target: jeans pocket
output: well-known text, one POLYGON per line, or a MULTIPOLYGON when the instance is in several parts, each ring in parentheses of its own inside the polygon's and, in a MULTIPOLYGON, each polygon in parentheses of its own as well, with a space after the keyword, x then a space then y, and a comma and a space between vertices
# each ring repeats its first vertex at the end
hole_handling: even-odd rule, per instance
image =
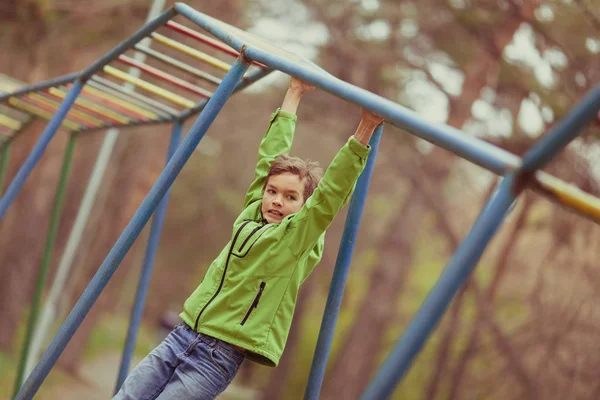
POLYGON ((217 348, 210 349, 210 354, 213 364, 221 370, 228 381, 232 381, 235 376, 239 367, 238 363, 237 363, 217 348))

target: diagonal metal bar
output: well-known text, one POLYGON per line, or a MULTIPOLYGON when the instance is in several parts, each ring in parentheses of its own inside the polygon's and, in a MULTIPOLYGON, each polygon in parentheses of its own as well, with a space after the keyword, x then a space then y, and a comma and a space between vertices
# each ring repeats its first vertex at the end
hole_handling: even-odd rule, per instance
POLYGON ((31 399, 37 392, 40 386, 87 314, 133 244, 154 211, 212 123, 249 66, 242 53, 217 89, 181 144, 132 218, 78 301, 37 365, 14 400, 31 399))
POLYGON ((304 399, 318 399, 320 393, 337 321, 342 302, 355 244, 367 195, 368 189, 374 166, 383 126, 379 125, 373 135, 370 142, 372 148, 368 158, 366 166, 356 185, 355 191, 351 199, 334 271, 328 297, 325 308, 318 339, 306 388, 304 399))
POLYGON ((47 146, 60 126, 62 122, 81 90, 83 85, 81 80, 77 79, 65 99, 44 130, 38 141, 13 180, 0 200, 0 221, 4 216, 6 211, 11 204, 25 182, 27 178, 41 157, 47 146))
POLYGON ((66 148, 55 194, 54 202, 50 220, 48 226, 45 246, 38 270, 38 275, 34 297, 31 304, 31 308, 25 333, 25 340, 23 346, 13 393, 13 398, 21 387, 26 369, 26 364, 30 353, 32 340, 38 321, 43 290, 47 279, 50 263, 53 253, 67 187, 73 158, 76 141, 78 133, 71 133, 66 148))
POLYGON ((509 174, 502 182, 499 189, 485 205, 468 235, 463 241, 444 270, 436 284, 429 294, 400 339, 361 397, 361 400, 381 400, 389 398, 392 394, 395 388, 409 368, 414 358, 421 350, 427 339, 438 323, 457 292, 466 282, 491 239, 497 231, 515 200, 517 194, 513 193, 515 174, 509 174))
MULTIPOLYGON (((140 326, 155 259, 161 235, 167 208, 169 195, 168 190, 155 212, 152 224, 145 256, 140 276, 132 310, 120 367, 115 390, 115 394, 119 391, 128 374, 134 350, 137 334, 140 326)), ((168 149, 167 158, 167 163, 173 156, 181 139, 182 123, 183 122, 179 121, 174 124, 171 138, 168 149)))
POLYGON ((580 131, 584 126, 597 118, 597 114, 600 109, 600 84, 589 92, 587 96, 577 105, 561 120, 556 124, 550 132, 539 140, 523 157, 522 170, 526 172, 530 172, 544 167, 551 159, 574 139, 579 135, 580 131))

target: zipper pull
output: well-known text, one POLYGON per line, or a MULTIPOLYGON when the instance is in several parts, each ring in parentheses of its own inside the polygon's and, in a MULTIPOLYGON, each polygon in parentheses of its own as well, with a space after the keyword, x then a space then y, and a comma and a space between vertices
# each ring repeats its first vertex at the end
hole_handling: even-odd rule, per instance
POLYGON ((266 283, 265 282, 261 282, 254 306, 255 309, 258 305, 260 299, 262 295, 264 289, 266 285, 266 283))

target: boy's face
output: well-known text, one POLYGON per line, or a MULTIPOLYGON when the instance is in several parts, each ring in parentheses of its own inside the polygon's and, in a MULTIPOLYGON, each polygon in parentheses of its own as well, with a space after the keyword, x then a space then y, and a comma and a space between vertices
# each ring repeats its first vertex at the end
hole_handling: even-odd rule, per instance
POLYGON ((263 217, 268 223, 273 223, 277 224, 281 222, 283 218, 290 214, 298 212, 304 203, 303 193, 304 191, 304 186, 299 176, 288 172, 271 176, 268 181, 263 194, 262 205, 261 209, 263 217))

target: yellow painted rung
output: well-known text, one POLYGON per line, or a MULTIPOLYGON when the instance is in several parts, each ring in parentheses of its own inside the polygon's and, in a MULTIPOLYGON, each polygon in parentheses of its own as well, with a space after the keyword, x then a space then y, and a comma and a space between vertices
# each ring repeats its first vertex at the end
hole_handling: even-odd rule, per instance
MULTIPOLYGON (((96 113, 106 116, 119 122, 123 124, 128 124, 132 119, 125 117, 121 114, 83 98, 78 98, 74 103, 93 111, 96 113)), ((65 98, 67 93, 60 89, 54 88, 50 88, 49 91, 52 94, 63 99, 65 98)))
POLYGON ((151 37, 158 42, 180 51, 195 58, 205 62, 226 72, 232 67, 228 64, 214 57, 183 44, 157 33, 152 33, 151 37))
POLYGON ((142 115, 149 119, 157 119, 158 115, 155 113, 141 107, 139 107, 133 104, 106 92, 87 85, 84 88, 84 92, 86 91, 95 95, 101 97, 118 105, 126 109, 131 111, 142 115))
MULTIPOLYGON (((53 114, 39 107, 35 106, 15 97, 11 97, 8 102, 15 107, 19 108, 28 112, 36 115, 49 121, 52 118, 53 114)), ((65 119, 62 121, 62 126, 70 130, 74 130, 76 131, 81 129, 81 125, 75 122, 65 119)))
POLYGON ((546 173, 540 171, 536 175, 538 185, 541 190, 555 200, 564 205, 592 218, 600 223, 600 199, 590 194, 583 191, 574 185, 565 182, 546 173))
POLYGON ((166 90, 143 80, 134 77, 122 71, 107 65, 102 69, 108 74, 142 88, 150 92, 160 96, 174 103, 187 108, 191 108, 195 106, 196 103, 188 99, 166 90))
POLYGON ((0 114, 0 125, 1 125, 16 131, 20 130, 23 124, 19 121, 9 117, 3 114, 0 114))
MULTIPOLYGON (((71 115, 80 119, 91 125, 98 127, 104 125, 104 121, 94 117, 81 111, 72 108, 67 115, 71 115)), ((32 93, 27 96, 37 102, 45 104, 56 109, 61 105, 57 102, 35 93, 32 93)))

